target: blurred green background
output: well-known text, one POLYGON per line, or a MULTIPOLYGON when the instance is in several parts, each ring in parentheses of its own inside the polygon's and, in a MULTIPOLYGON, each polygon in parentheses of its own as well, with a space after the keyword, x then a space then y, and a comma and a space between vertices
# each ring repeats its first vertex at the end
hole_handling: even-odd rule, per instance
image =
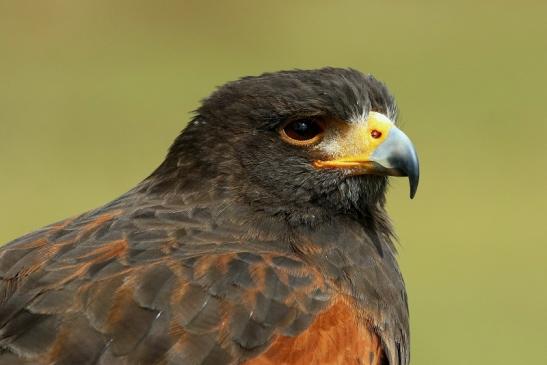
POLYGON ((415 200, 409 201, 406 180, 393 181, 388 204, 401 241, 400 260, 409 291, 412 326, 412 364, 547 364, 547 159, 547 112, 545 106, 547 94, 547 1, 338 1, 262 1, 48 1, 0 1, 0 7, 0 242, 5 242, 38 227, 97 206, 128 190, 160 163, 169 144, 189 119, 190 111, 218 85, 241 76, 282 69, 348 66, 370 72, 386 82, 399 100, 402 128, 412 137, 420 153, 422 168, 421 185, 415 200))

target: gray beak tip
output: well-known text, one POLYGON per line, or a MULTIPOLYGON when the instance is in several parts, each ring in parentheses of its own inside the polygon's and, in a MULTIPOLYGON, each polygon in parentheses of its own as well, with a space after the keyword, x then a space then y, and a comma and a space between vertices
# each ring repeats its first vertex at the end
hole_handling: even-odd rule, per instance
POLYGON ((415 196, 418 188, 420 171, 418 157, 415 149, 411 141, 402 131, 393 126, 387 138, 374 152, 371 159, 383 168, 383 173, 394 176, 408 176, 410 188, 410 197, 412 200, 415 196))
POLYGON ((409 180, 410 192, 410 197, 412 200, 415 196, 418 188, 419 182, 419 165, 417 161, 417 157, 416 156, 415 161, 416 161, 413 167, 414 168, 409 169, 408 176, 409 180))

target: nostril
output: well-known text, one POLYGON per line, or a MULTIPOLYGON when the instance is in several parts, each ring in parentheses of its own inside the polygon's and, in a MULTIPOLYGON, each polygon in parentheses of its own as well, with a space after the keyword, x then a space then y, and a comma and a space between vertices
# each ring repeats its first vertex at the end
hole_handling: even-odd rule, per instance
POLYGON ((380 131, 376 130, 372 130, 371 133, 371 137, 375 139, 381 138, 382 134, 380 131))

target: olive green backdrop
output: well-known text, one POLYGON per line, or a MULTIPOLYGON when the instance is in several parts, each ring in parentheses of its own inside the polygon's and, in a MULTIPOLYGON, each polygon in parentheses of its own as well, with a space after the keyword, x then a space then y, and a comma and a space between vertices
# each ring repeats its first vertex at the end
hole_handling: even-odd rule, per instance
POLYGON ((384 80, 396 96, 401 110, 400 124, 414 141, 422 159, 421 185, 415 200, 409 200, 406 180, 393 180, 388 204, 401 241, 400 260, 408 288, 411 308, 413 364, 422 365, 547 363, 547 142, 547 26, 545 1, 402 1, 265 1, 52 1, 0 0, 0 242, 5 242, 38 227, 97 206, 128 190, 160 163, 170 142, 190 118, 190 112, 216 86, 244 75, 291 68, 314 68, 328 65, 354 67, 384 80))

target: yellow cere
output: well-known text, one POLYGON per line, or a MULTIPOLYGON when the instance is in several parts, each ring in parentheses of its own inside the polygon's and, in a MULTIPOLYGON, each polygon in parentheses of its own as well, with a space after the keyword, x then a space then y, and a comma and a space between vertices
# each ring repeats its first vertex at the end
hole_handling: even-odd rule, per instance
POLYGON ((386 116, 377 112, 370 112, 366 121, 354 124, 347 130, 347 134, 343 135, 338 142, 339 147, 334 156, 334 159, 325 161, 315 161, 315 167, 346 167, 359 166, 364 162, 368 162, 372 154, 375 150, 387 137, 391 128, 393 127, 393 122, 386 116), (377 138, 373 138, 371 133, 375 130, 382 134, 377 138))
POLYGON ((341 157, 342 160, 359 162, 368 161, 370 157, 377 147, 384 141, 388 134, 390 129, 393 124, 389 119, 382 114, 375 112, 370 112, 368 118, 364 123, 360 123, 351 128, 350 135, 346 144, 345 153, 341 157), (379 138, 373 138, 371 133, 375 130, 378 131, 382 134, 379 138))
POLYGON ((367 159, 374 151, 387 137, 392 126, 393 126, 393 122, 386 116, 380 113, 371 111, 365 124, 366 128, 361 128, 360 134, 364 134, 362 137, 361 141, 365 141, 367 149, 366 153, 367 159), (379 138, 373 138, 371 133, 375 130, 378 131, 382 134, 379 138))

